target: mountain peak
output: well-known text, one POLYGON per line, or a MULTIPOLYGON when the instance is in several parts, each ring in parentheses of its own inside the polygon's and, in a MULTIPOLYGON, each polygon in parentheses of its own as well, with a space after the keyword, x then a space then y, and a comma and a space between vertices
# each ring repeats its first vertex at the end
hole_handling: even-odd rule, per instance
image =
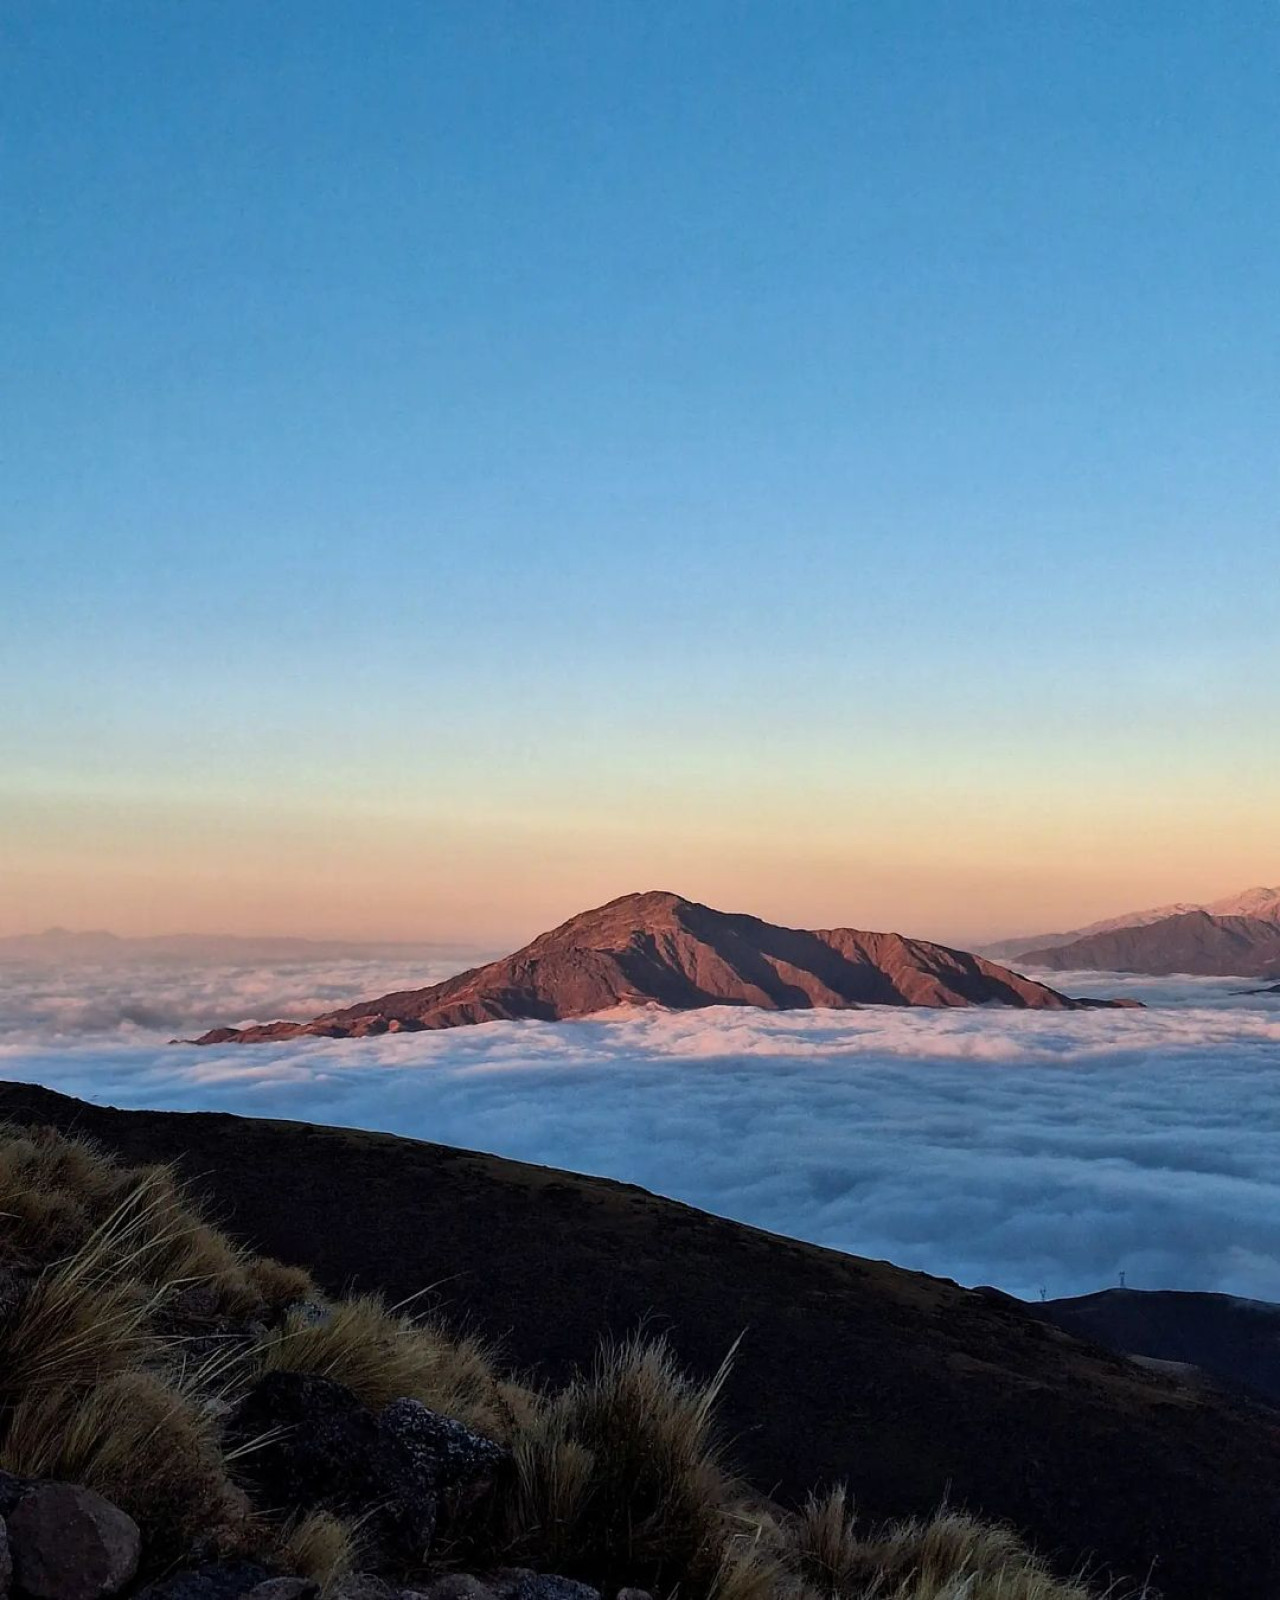
POLYGON ((529 949, 540 949, 550 943, 571 942, 589 944, 623 942, 635 934, 670 929, 682 924, 685 913, 693 909, 696 903, 665 889, 627 893, 603 904, 580 912, 535 939, 529 949))
POLYGON ((1280 921, 1280 887, 1257 886, 1206 904, 1203 909, 1216 916, 1240 916, 1280 921))
MULTIPOLYGON (((1103 935, 1118 934, 1166 923, 1182 917, 1243 918, 1280 926, 1280 887, 1256 886, 1209 902, 1179 901, 1107 918, 1064 932, 1036 934, 994 942, 983 947, 985 954, 999 960, 1024 960, 1029 964, 1066 966, 1070 963, 1047 963, 1042 959, 1048 950, 1061 949, 1103 935)), ((1138 968, 1144 970, 1159 971, 1163 968, 1138 968)), ((1248 969, 1240 969, 1240 975, 1248 975, 1248 969)))
POLYGON ((1024 1008, 1067 1009, 1106 1002, 1077 1001, 972 954, 923 941, 844 928, 813 931, 781 927, 750 916, 721 912, 665 890, 627 894, 569 919, 506 958, 426 988, 395 993, 323 1015, 306 1024, 275 1023, 247 1028, 212 1030, 199 1043, 254 1042, 306 1035, 344 1037, 519 1019, 566 1020, 629 1006, 658 1006, 674 1010, 729 1005, 775 1010, 812 1008, 855 1009, 868 1004, 937 1007, 995 1003, 1024 1008))
MULTIPOLYGON (((651 889, 646 891, 634 891, 615 898, 595 910, 630 909, 639 914, 671 911, 696 904, 685 897, 668 890, 651 889)), ((580 915, 592 915, 591 911, 580 915)))

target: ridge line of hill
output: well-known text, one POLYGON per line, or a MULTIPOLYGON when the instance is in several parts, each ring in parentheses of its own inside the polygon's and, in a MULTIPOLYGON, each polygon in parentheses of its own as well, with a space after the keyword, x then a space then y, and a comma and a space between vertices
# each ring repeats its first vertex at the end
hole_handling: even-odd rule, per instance
POLYGON ((575 916, 506 957, 420 989, 398 991, 323 1014, 307 1022, 282 1021, 209 1030, 197 1044, 254 1043, 309 1036, 345 1038, 518 1019, 565 1020, 628 1006, 655 1005, 678 1010, 734 1004, 769 1009, 887 1005, 938 1007, 992 1004, 1038 1009, 1074 1009, 1136 1002, 1075 999, 970 952, 897 934, 841 928, 806 930, 783 927, 746 914, 722 912, 663 890, 627 895, 575 916))

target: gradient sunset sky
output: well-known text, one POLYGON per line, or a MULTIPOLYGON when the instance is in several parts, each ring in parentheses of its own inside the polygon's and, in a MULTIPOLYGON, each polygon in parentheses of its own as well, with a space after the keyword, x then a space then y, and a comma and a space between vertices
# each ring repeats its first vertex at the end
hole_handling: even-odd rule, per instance
POLYGON ((886 926, 957 940, 1072 925, 1102 914, 1280 880, 1280 13, 1271 0, 585 1, 6 0, 0 19, 0 540, 0 934, 68 926, 513 941, 615 893, 658 886, 792 923, 886 926))

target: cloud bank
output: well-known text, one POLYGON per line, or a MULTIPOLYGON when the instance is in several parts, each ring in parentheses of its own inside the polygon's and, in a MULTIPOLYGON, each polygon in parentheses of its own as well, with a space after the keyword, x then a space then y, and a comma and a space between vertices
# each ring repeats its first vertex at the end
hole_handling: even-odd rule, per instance
POLYGON ((164 1034, 230 1018, 304 1014, 423 975, 339 964, 320 968, 51 977, 43 989, 15 980, 0 1003, 0 1073, 117 1106, 223 1110, 375 1128, 631 1181, 722 1214, 822 1244, 1030 1297, 1084 1292, 1115 1282, 1123 1269, 1131 1286, 1210 1289, 1280 1299, 1280 1170, 1280 1002, 1240 999, 1219 981, 1089 979, 1092 991, 1144 993, 1165 1003, 1146 1012, 1064 1014, 983 1010, 763 1013, 727 1008, 677 1015, 644 1011, 568 1024, 514 1023, 362 1041, 305 1041, 218 1050, 167 1045, 164 1034))
POLYGON ((187 1036, 221 1024, 282 1019, 303 1020, 378 993, 441 981, 466 965, 462 958, 443 957, 392 962, 378 958, 284 963, 273 967, 255 964, 106 963, 58 968, 50 965, 0 966, 0 1042, 89 1039, 114 1035, 121 1039, 187 1036))

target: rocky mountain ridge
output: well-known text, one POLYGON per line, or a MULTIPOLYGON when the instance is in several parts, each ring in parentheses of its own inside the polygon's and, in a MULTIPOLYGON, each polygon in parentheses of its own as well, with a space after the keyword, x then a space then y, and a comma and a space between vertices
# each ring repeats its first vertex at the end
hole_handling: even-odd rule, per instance
POLYGON ((1153 975, 1187 974, 1200 976, 1280 978, 1280 921, 1242 916, 1218 916, 1196 909, 1140 927, 1128 927, 1083 938, 1062 946, 1026 951, 1021 958, 1028 966, 1064 971, 1135 972, 1153 975))
POLYGON ((566 1020, 626 1006, 656 1005, 681 1010, 724 1004, 779 1009, 823 1007, 846 1009, 867 1005, 964 1006, 994 1003, 1021 1008, 1067 1009, 1125 1003, 1074 999, 971 953, 897 934, 840 928, 810 931, 781 927, 748 915, 721 912, 668 892, 630 894, 574 917, 508 957, 421 989, 393 993, 324 1014, 308 1022, 282 1022, 210 1030, 198 1044, 251 1043, 308 1036, 340 1038, 474 1024, 503 1019, 566 1020))
POLYGON ((1039 953, 1099 935, 1134 928, 1140 928, 1194 912, 1203 912, 1215 917, 1242 917, 1280 924, 1280 887, 1257 886, 1208 902, 1177 902, 1102 919, 1069 931, 1027 935, 999 941, 982 946, 983 953, 996 960, 1018 959, 1030 951, 1039 953))

